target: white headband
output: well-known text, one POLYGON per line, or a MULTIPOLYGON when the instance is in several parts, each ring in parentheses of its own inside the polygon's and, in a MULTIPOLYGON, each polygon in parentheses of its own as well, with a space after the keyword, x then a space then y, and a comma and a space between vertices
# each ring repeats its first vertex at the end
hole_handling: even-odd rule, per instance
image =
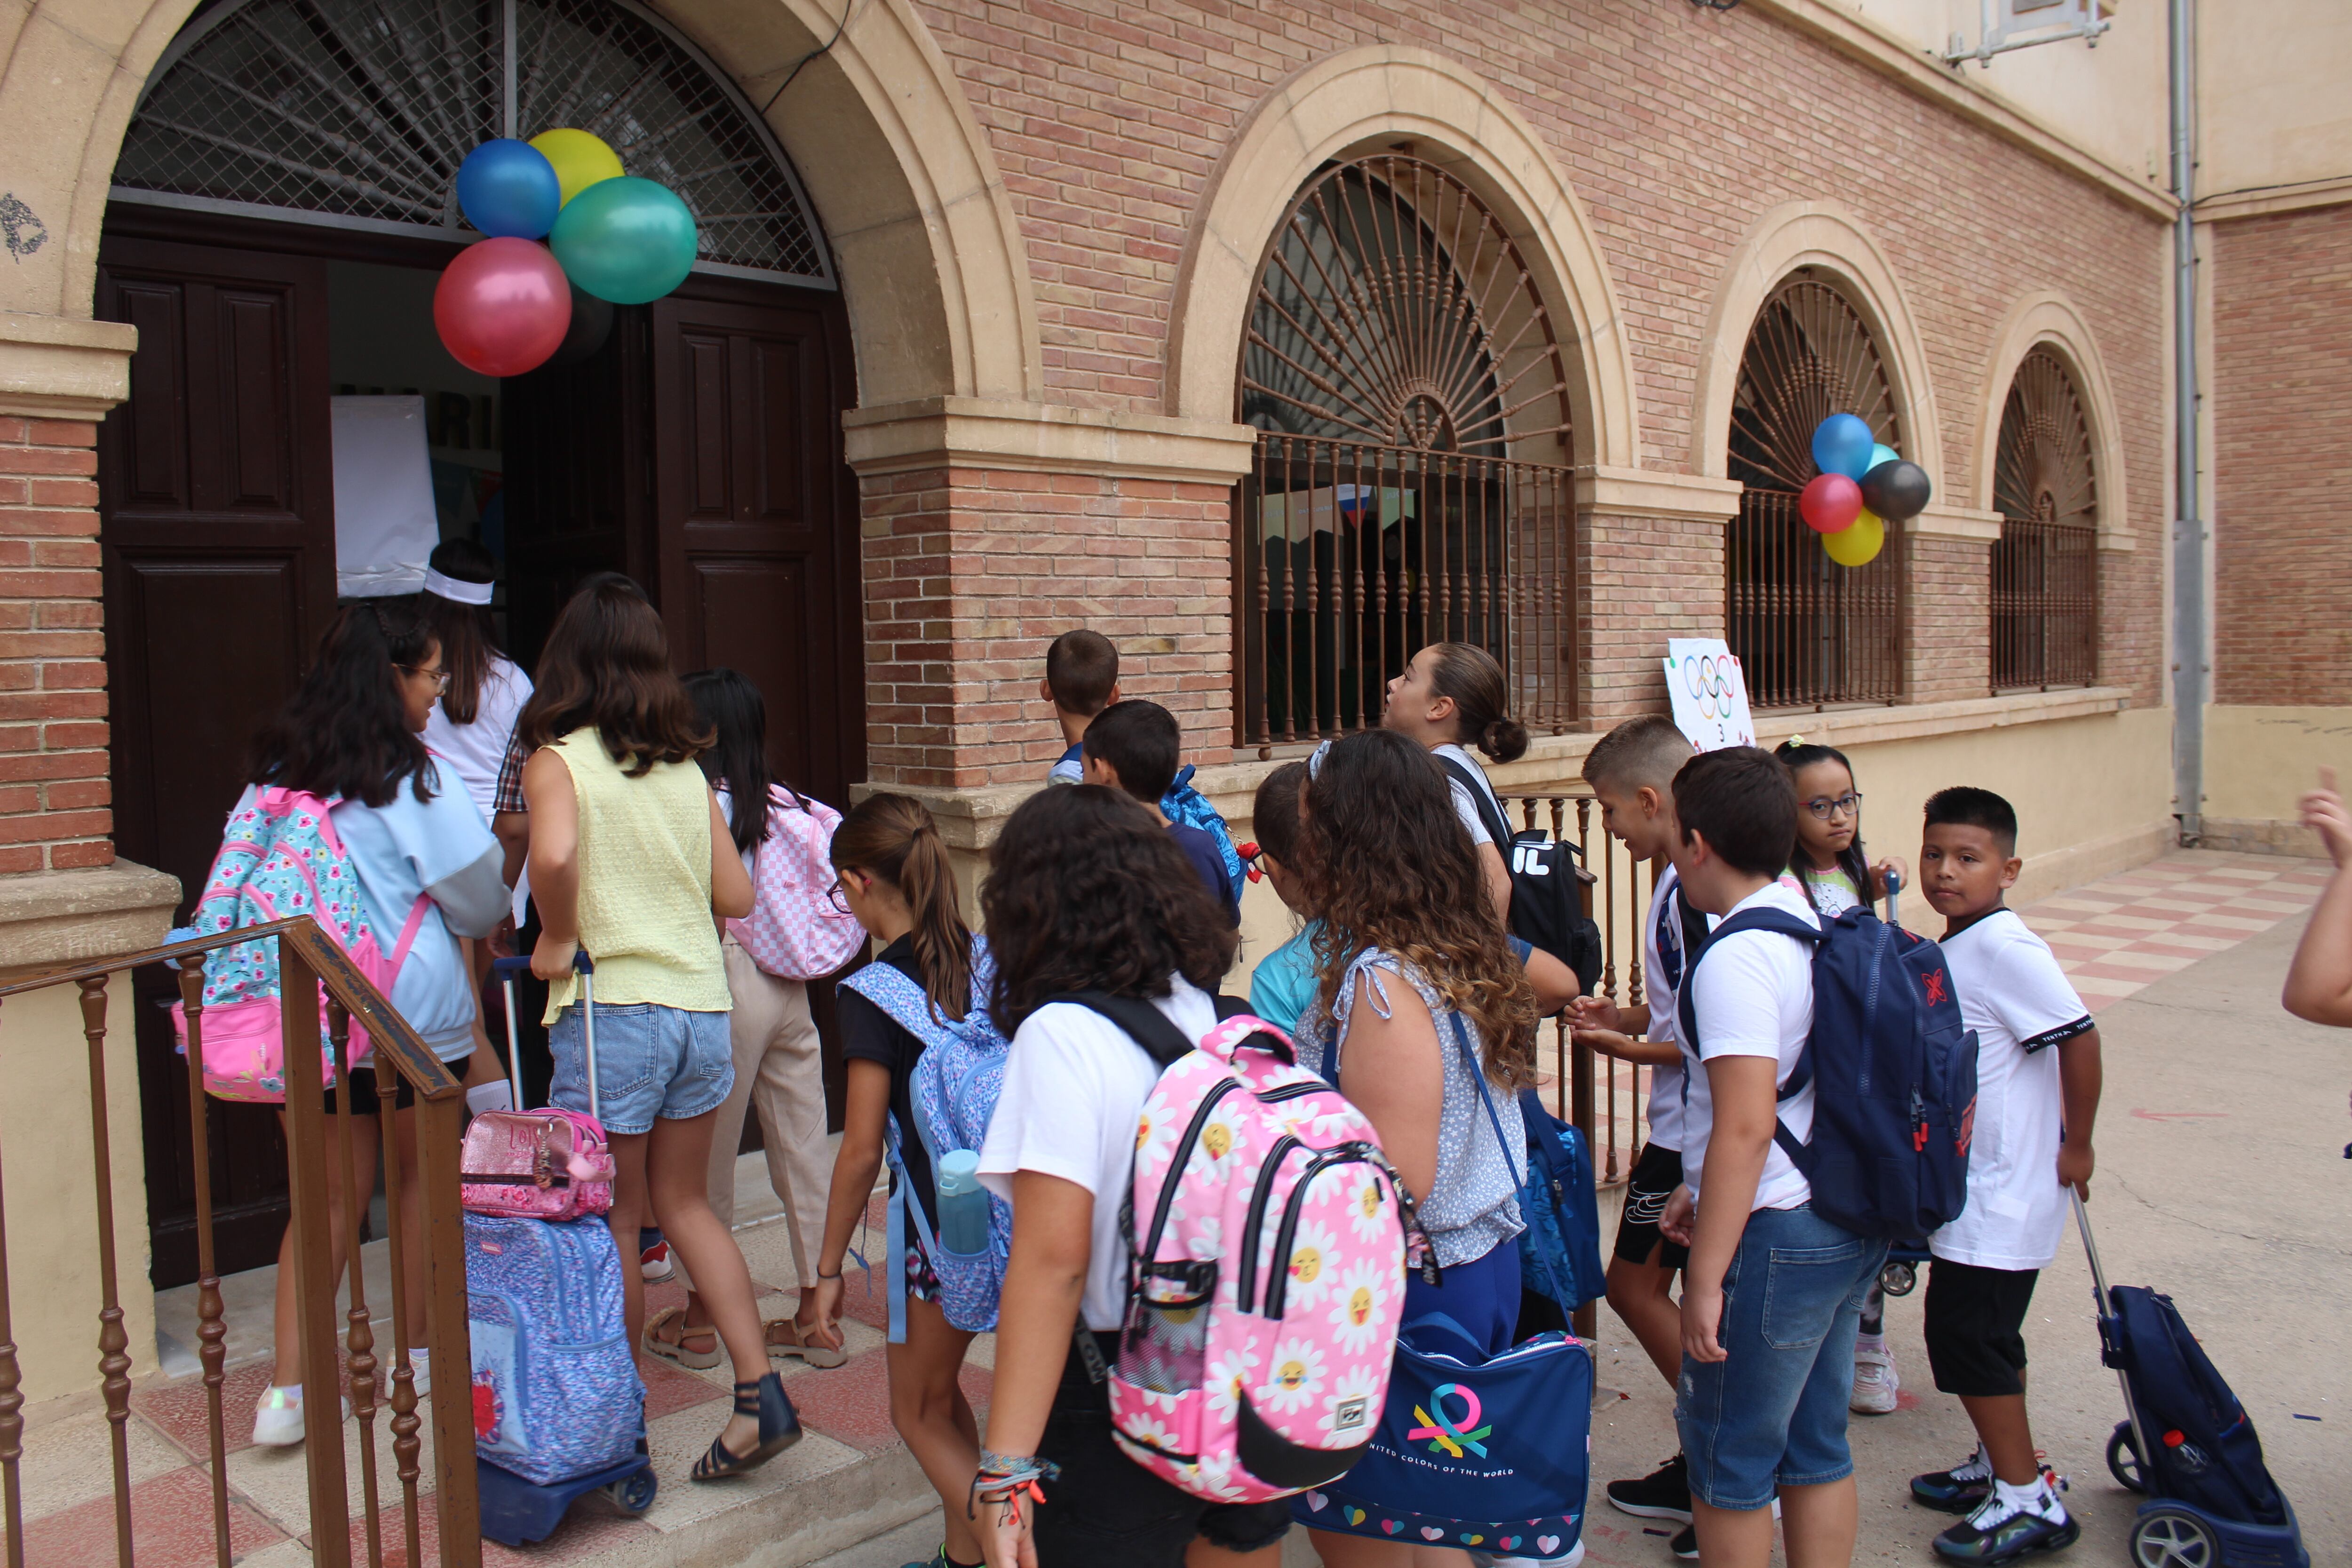
POLYGON ((493 601, 496 584, 492 583, 474 583, 451 578, 428 566, 423 574, 423 590, 453 602, 472 605, 489 605, 493 601))

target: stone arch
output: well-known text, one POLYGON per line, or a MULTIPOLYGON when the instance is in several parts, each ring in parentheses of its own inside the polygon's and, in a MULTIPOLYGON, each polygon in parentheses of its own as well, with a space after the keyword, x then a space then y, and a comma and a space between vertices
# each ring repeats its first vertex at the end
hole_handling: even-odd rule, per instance
POLYGON ((1191 420, 1232 421, 1240 350, 1265 247, 1300 187, 1328 160, 1410 140, 1417 156, 1447 168, 1492 209, 1537 272, 1533 284, 1555 320, 1571 327, 1578 363, 1570 375, 1576 461, 1631 468, 1640 461, 1632 357, 1600 245, 1583 210, 1538 135, 1496 89, 1446 56, 1406 46, 1383 44, 1348 51, 1307 67, 1276 88, 1252 110, 1211 175, 1181 268, 1170 328, 1166 413, 1191 420))
POLYGON ((1926 469, 1939 491, 1943 489, 1941 439, 1924 346, 1904 292, 1883 253, 1856 216, 1837 203, 1788 203, 1761 216, 1727 261, 1702 340, 1689 461, 1692 471, 1713 479, 1728 478, 1728 437, 1740 365, 1757 314, 1774 289, 1792 271, 1809 267, 1833 279, 1863 318, 1876 342, 1892 385, 1895 404, 1909 458, 1926 469))
POLYGON ((1996 329, 1979 389, 1969 472, 1972 506, 1983 511, 1995 511, 1994 482, 2001 419, 2013 378, 2024 358, 2036 347, 2048 347, 2067 367, 2089 423, 2096 487, 2096 531, 2099 549, 2132 549, 2134 542, 2126 500, 2125 460, 2116 405, 2095 338, 2080 310, 2059 290, 2038 290, 2013 302, 1996 329))
MULTIPOLYGON (((1002 178, 961 85, 909 0, 850 0, 849 18, 829 50, 808 59, 798 81, 765 115, 796 165, 839 261, 857 360, 861 404, 871 406, 948 395, 1032 401, 1044 392, 1042 356, 1027 258, 1002 178)), ((88 8, 42 0, 22 24, 0 83, 0 139, 23 159, 17 194, 41 214, 53 239, 0 279, 0 309, 85 320, 91 313, 101 223, 116 157, 150 72, 194 8, 194 0, 158 0, 121 12, 114 33, 93 33, 88 8)), ((842 16, 835 0, 656 0, 656 9, 734 79, 755 104, 765 104, 795 65, 827 43, 842 16)))

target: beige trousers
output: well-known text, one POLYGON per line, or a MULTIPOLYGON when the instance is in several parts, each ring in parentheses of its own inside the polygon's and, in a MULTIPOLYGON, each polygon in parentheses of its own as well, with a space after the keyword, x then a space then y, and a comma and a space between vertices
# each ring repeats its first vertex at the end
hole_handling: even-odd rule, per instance
MULTIPOLYGON (((756 1103, 771 1183, 783 1207, 800 1289, 814 1285, 814 1261, 822 1245, 828 1205, 831 1168, 819 1040, 803 983, 768 975, 736 941, 729 937, 721 946, 733 1005, 730 1026, 736 1079, 714 1127, 709 1183, 709 1203, 722 1224, 732 1226, 735 1207, 737 1152, 747 1111, 756 1103)), ((678 1258, 679 1277, 691 1288, 683 1259, 678 1258)))

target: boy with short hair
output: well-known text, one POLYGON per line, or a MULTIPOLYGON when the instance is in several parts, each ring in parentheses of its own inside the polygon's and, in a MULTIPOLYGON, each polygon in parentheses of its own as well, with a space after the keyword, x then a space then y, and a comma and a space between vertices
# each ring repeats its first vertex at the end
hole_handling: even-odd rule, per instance
MULTIPOLYGON (((1112 703, 1099 711, 1087 725, 1082 742, 1083 782, 1120 789, 1160 815, 1160 801, 1173 784, 1181 762, 1181 728, 1171 712, 1153 701, 1135 700, 1112 703)), ((1239 908, 1217 840, 1203 829, 1171 821, 1168 828, 1198 870, 1214 902, 1232 926, 1239 926, 1239 908)))
MULTIPOLYGON (((1622 1217, 1607 1274, 1608 1300, 1673 1388, 1682 1367, 1680 1313, 1671 1292, 1687 1251, 1658 1230, 1665 1205, 1682 1182, 1683 1065, 1673 1026, 1676 995, 1686 962, 1691 923, 1705 921, 1684 902, 1671 865, 1657 877, 1641 937, 1644 1002, 1621 1008, 1606 997, 1581 997, 1575 1004, 1574 1040, 1606 1055, 1651 1068, 1648 1138, 1629 1176, 1622 1217)), ((1601 805, 1603 827, 1638 860, 1671 855, 1678 838, 1672 800, 1672 780, 1696 751, 1670 718, 1647 714, 1622 722, 1595 743, 1581 770, 1601 805)), ((1612 1507, 1635 1517, 1675 1520, 1685 1526, 1669 1543, 1676 1557, 1696 1557, 1685 1458, 1680 1452, 1647 1477, 1609 1482, 1605 1492, 1612 1507)))
POLYGON ((1119 701, 1118 650, 1106 637, 1090 629, 1079 628, 1060 634, 1049 647, 1040 696, 1053 704, 1066 749, 1048 773, 1049 784, 1077 784, 1083 778, 1082 739, 1091 722, 1106 707, 1119 701))
POLYGON ((1845 1429, 1859 1303, 1885 1259, 1885 1242, 1849 1232, 1813 1211, 1811 1185, 1774 1136, 1780 1124, 1800 1142, 1811 1139, 1816 1087, 1810 1079, 1780 1100, 1806 1048, 1814 1010, 1811 940, 1741 921, 1752 912, 1817 929, 1810 900, 1778 879, 1795 847, 1797 800, 1786 769, 1761 749, 1741 746, 1696 755, 1674 777, 1675 861, 1685 899, 1698 910, 1725 918, 1685 970, 1676 1031, 1689 1079, 1683 1141, 1685 1186, 1670 1203, 1661 1228, 1688 1245, 1681 1308, 1684 1358, 1676 1407, 1701 1562, 1710 1568, 1766 1568, 1772 1554, 1774 1495, 1783 1506, 1788 1561, 1818 1568, 1851 1562, 1857 1529, 1857 1499, 1845 1429), (1817 1255, 1821 1261, 1793 1270, 1776 1261, 1789 1253, 1817 1255))
POLYGON ((1938 1557, 1959 1564, 1995 1565, 2070 1546, 2080 1533, 2039 1464, 2026 1409, 2021 1326, 2041 1269, 2053 1262, 2067 1225, 2067 1187, 2086 1192, 2095 1163, 2091 1138, 2102 1083, 2098 1031, 2049 947, 2002 900, 2021 872, 2014 808, 1991 791, 1955 786, 1928 799, 1918 879, 1921 895, 1947 921, 1940 942, 1965 1024, 1978 1035, 1978 1087, 1966 1209, 1927 1239, 1933 1258, 1926 1294, 1925 1335, 1937 1389, 1959 1397, 1980 1439, 1974 1456, 1957 1468, 1914 1478, 1911 1493, 1921 1505, 1967 1516, 1933 1542, 1938 1557))

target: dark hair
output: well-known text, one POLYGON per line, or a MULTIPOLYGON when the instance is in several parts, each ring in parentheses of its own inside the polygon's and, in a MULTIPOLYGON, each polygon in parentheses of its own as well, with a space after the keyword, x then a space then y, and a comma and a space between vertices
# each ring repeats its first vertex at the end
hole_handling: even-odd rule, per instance
MULTIPOLYGON (((1780 744, 1772 753, 1787 770, 1793 788, 1797 774, 1805 768, 1826 763, 1835 763, 1853 777, 1853 766, 1843 752, 1827 745, 1802 742, 1793 738, 1780 744)), ((1837 869, 1849 879, 1865 905, 1872 904, 1872 880, 1860 831, 1860 819, 1857 812, 1855 835, 1837 858, 1837 869)), ((1790 864, 1811 897, 1818 874, 1808 858, 1792 850, 1790 864)))
POLYGON ((1283 763, 1267 774, 1256 789, 1253 805, 1252 830, 1258 847, 1291 871, 1298 868, 1297 852, 1302 835, 1299 804, 1300 790, 1307 774, 1307 765, 1302 760, 1283 763))
POLYGON ((1475 1022, 1485 1043, 1485 1070, 1495 1081, 1514 1087, 1535 1081, 1536 997, 1488 900, 1483 870, 1455 810, 1450 784, 1428 752, 1395 731, 1368 730, 1332 744, 1307 784, 1302 838, 1307 849, 1301 870, 1311 905, 1325 922, 1314 942, 1323 1006, 1332 1010, 1342 976, 1360 952, 1376 948, 1409 964, 1456 1010, 1475 1022))
MULTIPOLYGON (((419 604, 441 648, 442 664, 450 679, 440 698, 440 706, 451 723, 472 724, 478 716, 479 693, 499 653, 490 606, 460 604, 428 591, 419 595, 419 604)), ((444 541, 434 548, 427 561, 432 569, 453 580, 479 584, 494 583, 498 570, 495 559, 479 543, 462 538, 444 541)))
POLYGON ((419 802, 432 799, 436 770, 421 736, 409 729, 397 670, 424 664, 436 646, 430 625, 413 596, 358 601, 341 608, 320 640, 316 659, 283 708, 257 731, 249 749, 245 782, 356 800, 374 808, 389 805, 405 778, 419 802))
POLYGON ((1038 791, 1015 810, 1000 832, 979 898, 996 967, 991 1015, 1006 1036, 1056 994, 1089 989, 1134 997, 1166 996, 1171 972, 1211 992, 1232 966, 1238 939, 1187 858, 1156 815, 1120 792, 1084 784, 1038 791))
POLYGON ((1582 763, 1581 777, 1595 788, 1654 788, 1663 792, 1670 789, 1674 775, 1695 752, 1694 745, 1673 721, 1664 715, 1648 714, 1623 721, 1599 739, 1582 763))
POLYGON ((2005 856, 2014 855, 2019 827, 2014 808, 2007 800, 1992 792, 1971 786, 1951 786, 1932 794, 1925 804, 1925 826, 1948 825, 1980 827, 1992 835, 2005 856))
POLYGON ((874 794, 853 807, 837 826, 831 842, 830 858, 836 870, 857 868, 898 890, 915 921, 909 935, 916 965, 935 1012, 961 1021, 968 1012, 971 995, 972 936, 961 913, 952 866, 931 815, 921 803, 905 795, 874 794))
POLYGON ((682 682, 701 721, 712 728, 716 739, 697 759, 709 782, 728 790, 731 810, 730 837, 739 851, 748 854, 769 837, 770 785, 775 782, 766 760, 764 697, 756 684, 731 668, 720 667, 687 675, 682 682))
POLYGON ((633 778, 646 775, 655 763, 690 761, 713 743, 712 731, 697 717, 693 702, 671 668, 663 623, 635 582, 618 573, 600 573, 588 577, 560 613, 541 656, 537 688, 518 719, 517 733, 530 749, 543 746, 579 728, 594 724, 608 752, 633 778))
POLYGON ((1103 710, 1118 677, 1118 656, 1115 646, 1102 634, 1080 627, 1062 634, 1050 645, 1046 658, 1046 682, 1057 710, 1090 718, 1103 710))
POLYGON ((1732 747, 1696 754, 1679 770, 1672 784, 1682 841, 1687 846, 1695 834, 1704 836, 1710 849, 1733 868, 1751 876, 1776 877, 1790 864, 1795 846, 1797 804, 1790 773, 1769 753, 1757 747, 1732 747))
POLYGON ((1110 705, 1094 718, 1082 739, 1082 755, 1100 759, 1117 771, 1123 789, 1139 800, 1156 805, 1172 784, 1180 766, 1181 731, 1173 715, 1155 701, 1134 700, 1110 705))
POLYGON ((1431 670, 1431 688, 1436 695, 1454 702, 1458 741, 1475 745, 1493 760, 1506 763, 1518 759, 1527 750, 1529 737, 1520 721, 1507 716, 1507 685, 1500 665, 1488 651, 1471 643, 1449 642, 1433 645, 1438 656, 1431 670))

